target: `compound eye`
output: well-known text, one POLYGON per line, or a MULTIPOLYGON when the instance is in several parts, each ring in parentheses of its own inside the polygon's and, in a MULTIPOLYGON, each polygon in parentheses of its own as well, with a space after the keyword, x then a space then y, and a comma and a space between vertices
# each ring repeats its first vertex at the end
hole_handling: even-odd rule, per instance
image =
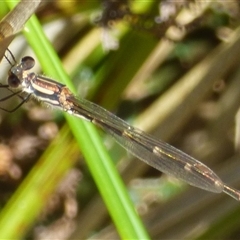
POLYGON ((25 56, 27 57, 24 57, 21 59, 21 63, 23 70, 28 70, 32 68, 33 68, 34 64, 35 66, 35 61, 32 57, 28 56, 25 56))
POLYGON ((22 83, 21 82, 17 77, 16 75, 12 74, 10 75, 9 75, 8 79, 8 83, 9 87, 15 88, 20 87, 18 86, 22 83))

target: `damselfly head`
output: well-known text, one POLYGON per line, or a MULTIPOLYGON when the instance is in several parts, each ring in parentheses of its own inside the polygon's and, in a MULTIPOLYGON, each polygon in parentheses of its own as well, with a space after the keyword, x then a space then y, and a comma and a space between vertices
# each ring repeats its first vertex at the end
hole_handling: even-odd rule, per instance
POLYGON ((20 63, 12 66, 9 72, 8 83, 8 84, 10 88, 15 89, 19 87, 23 81, 28 75, 27 70, 31 69, 35 65, 35 61, 32 57, 28 56, 26 56, 22 58, 20 63))

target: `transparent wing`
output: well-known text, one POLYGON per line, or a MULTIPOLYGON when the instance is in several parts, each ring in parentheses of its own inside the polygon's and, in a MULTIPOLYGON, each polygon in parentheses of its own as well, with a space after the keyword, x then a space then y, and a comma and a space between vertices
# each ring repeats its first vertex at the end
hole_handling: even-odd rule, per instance
POLYGON ((85 99, 79 99, 71 96, 66 99, 74 105, 72 111, 74 115, 91 121, 96 125, 100 127, 108 133, 111 134, 116 141, 129 152, 149 165, 167 174, 169 174, 190 184, 208 191, 219 193, 224 190, 224 184, 220 179, 213 171, 203 164, 190 156, 168 144, 160 140, 158 140, 147 134, 133 127, 115 115, 101 107, 85 99))

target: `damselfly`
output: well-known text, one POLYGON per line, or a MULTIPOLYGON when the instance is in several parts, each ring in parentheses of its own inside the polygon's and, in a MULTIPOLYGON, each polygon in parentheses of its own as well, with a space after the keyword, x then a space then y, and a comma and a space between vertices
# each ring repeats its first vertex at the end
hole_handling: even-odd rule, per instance
POLYGON ((8 89, 13 93, 6 97, 1 99, 0 101, 4 101, 16 95, 22 98, 21 103, 12 110, 1 108, 0 109, 10 112, 14 111, 31 98, 34 98, 43 103, 60 109, 68 113, 91 122, 113 136, 116 141, 129 152, 149 165, 165 173, 173 176, 184 181, 193 186, 212 192, 219 193, 223 192, 229 195, 235 199, 240 201, 240 191, 237 190, 225 184, 212 170, 202 163, 190 156, 168 144, 149 135, 133 127, 115 115, 103 108, 87 100, 74 96, 70 90, 63 84, 48 78, 29 71, 34 66, 35 62, 32 57, 28 56, 22 58, 20 63, 12 65, 8 59, 6 58, 12 66, 9 72, 8 81, 7 85, 0 85, 8 89))

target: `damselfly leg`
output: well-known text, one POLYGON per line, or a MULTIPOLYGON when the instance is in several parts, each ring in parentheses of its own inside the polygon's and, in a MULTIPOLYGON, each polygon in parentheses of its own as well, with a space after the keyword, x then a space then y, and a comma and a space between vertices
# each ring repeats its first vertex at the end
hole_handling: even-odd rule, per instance
MULTIPOLYGON (((23 91, 19 91, 15 93, 13 93, 11 94, 6 97, 5 97, 1 99, 0 98, 0 102, 3 102, 17 95, 18 97, 22 99, 22 101, 17 106, 10 110, 0 107, 0 109, 6 112, 7 112, 11 113, 15 111, 20 107, 26 102, 29 100, 30 96, 30 94, 25 98, 24 98, 18 95, 23 91)), ((1 85, 0 88, 2 87, 1 85)))

